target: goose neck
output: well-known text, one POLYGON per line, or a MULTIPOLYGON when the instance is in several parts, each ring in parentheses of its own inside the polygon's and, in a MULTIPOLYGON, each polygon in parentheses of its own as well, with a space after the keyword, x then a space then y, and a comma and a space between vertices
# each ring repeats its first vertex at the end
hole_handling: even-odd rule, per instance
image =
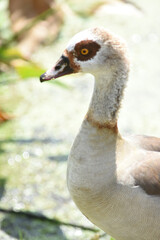
POLYGON ((108 127, 116 129, 117 127, 117 117, 123 95, 123 93, 125 86, 127 78, 127 74, 125 72, 121 72, 121 73, 120 77, 119 74, 115 72, 111 74, 111 72, 106 73, 105 71, 105 74, 101 73, 99 74, 95 74, 95 82, 94 89, 91 101, 88 112, 86 117, 88 121, 98 125, 102 127, 108 126, 108 127))

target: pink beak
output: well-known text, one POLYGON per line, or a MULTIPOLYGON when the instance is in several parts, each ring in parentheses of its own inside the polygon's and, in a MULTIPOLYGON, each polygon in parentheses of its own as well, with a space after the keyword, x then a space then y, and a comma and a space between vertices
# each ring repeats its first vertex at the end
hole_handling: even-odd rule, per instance
POLYGON ((40 77, 40 81, 42 82, 50 80, 54 78, 54 79, 59 77, 73 73, 74 73, 74 70, 70 67, 70 63, 68 57, 67 57, 63 55, 62 55, 60 59, 58 61, 55 66, 48 70, 43 74, 40 77))

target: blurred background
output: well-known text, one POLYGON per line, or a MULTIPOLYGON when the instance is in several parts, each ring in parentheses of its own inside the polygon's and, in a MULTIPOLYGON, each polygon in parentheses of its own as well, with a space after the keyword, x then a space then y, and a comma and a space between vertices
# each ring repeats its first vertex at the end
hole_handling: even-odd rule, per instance
POLYGON ((67 158, 73 141, 88 107, 93 88, 93 77, 88 74, 84 75, 80 74, 63 77, 58 80, 41 84, 38 77, 55 63, 60 56, 70 38, 76 33, 88 27, 103 26, 120 35, 127 41, 130 55, 131 65, 130 77, 123 102, 119 120, 119 129, 122 134, 142 134, 160 136, 159 114, 160 110, 160 69, 159 65, 160 59, 160 19, 159 14, 160 4, 159 0, 107 0, 4 0, 0 0, 0 227, 0 240, 23 239, 24 240, 91 240, 95 239, 110 240, 112 239, 100 231, 98 236, 94 231, 95 227, 81 214, 72 201, 69 195, 66 184, 66 174, 67 158), (59 222, 50 222, 45 219, 39 219, 30 214, 42 214, 45 218, 57 218, 59 222), (92 229, 88 230, 73 226, 67 226, 63 223, 79 224, 92 229), (23 215, 24 211, 28 213, 23 215))

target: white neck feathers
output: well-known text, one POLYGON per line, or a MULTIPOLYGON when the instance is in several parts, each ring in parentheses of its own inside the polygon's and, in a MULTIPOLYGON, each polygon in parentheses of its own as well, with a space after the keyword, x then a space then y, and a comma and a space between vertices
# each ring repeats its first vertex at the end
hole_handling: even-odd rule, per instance
POLYGON ((117 61, 117 62, 116 66, 112 67, 104 72, 98 72, 95 76, 95 84, 92 98, 89 109, 87 115, 87 119, 93 119, 91 120, 98 123, 101 125, 107 124, 113 127, 117 124, 118 111, 120 107, 121 101, 123 96, 123 92, 128 78, 128 66, 125 67, 125 64, 122 62, 117 61))

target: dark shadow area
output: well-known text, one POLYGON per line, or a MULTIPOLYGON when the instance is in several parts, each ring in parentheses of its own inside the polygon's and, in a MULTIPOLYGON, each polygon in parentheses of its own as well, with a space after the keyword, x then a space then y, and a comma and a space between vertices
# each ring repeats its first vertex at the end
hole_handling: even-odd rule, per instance
POLYGON ((24 216, 18 216, 14 215, 14 216, 10 214, 10 215, 5 216, 1 223, 1 230, 2 230, 10 236, 14 237, 15 238, 26 240, 33 239, 38 240, 51 240, 55 239, 62 240, 67 240, 66 236, 63 233, 59 226, 55 225, 52 223, 46 221, 34 220, 24 216))
POLYGON ((6 179, 4 178, 0 178, 0 200, 3 196, 5 191, 6 179))
POLYGON ((67 161, 68 157, 68 155, 58 155, 54 156, 48 156, 48 160, 53 161, 62 162, 67 161))
POLYGON ((0 154, 6 153, 5 152, 5 151, 2 147, 1 145, 0 148, 0 154))

